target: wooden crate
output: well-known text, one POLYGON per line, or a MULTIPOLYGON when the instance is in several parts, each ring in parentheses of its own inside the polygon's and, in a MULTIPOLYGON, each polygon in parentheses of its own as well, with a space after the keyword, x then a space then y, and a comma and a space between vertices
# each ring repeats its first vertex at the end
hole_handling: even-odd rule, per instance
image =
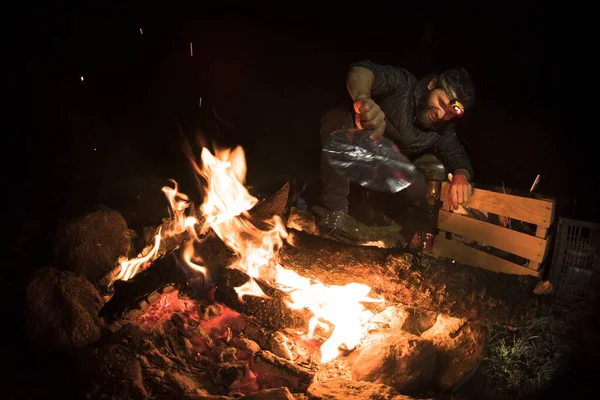
POLYGON ((454 259, 457 262, 471 266, 509 274, 530 275, 539 277, 542 273, 540 266, 548 254, 548 248, 547 231, 553 221, 554 202, 549 200, 541 200, 495 192, 481 189, 475 189, 471 198, 466 205, 470 208, 529 223, 536 226, 535 236, 450 211, 448 203, 445 199, 449 188, 449 182, 443 182, 441 190, 442 207, 439 212, 438 223, 439 235, 434 239, 433 254, 454 259), (477 242, 493 247, 529 260, 528 264, 523 266, 486 252, 466 245, 453 239, 449 239, 447 233, 453 233, 477 242))

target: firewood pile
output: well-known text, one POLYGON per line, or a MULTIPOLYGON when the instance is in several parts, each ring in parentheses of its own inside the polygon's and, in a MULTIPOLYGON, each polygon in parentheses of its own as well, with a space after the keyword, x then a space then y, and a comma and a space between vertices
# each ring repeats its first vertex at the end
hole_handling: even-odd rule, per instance
MULTIPOLYGON (((74 354, 86 382, 80 395, 90 398, 129 399, 161 398, 194 399, 391 399, 430 398, 440 391, 455 390, 468 381, 484 357, 488 340, 486 324, 509 325, 535 314, 539 298, 533 294, 534 280, 466 267, 419 254, 411 254, 399 250, 345 244, 317 236, 306 214, 289 218, 288 186, 249 210, 258 227, 265 216, 277 215, 294 223, 287 241, 278 251, 279 262, 291 272, 326 285, 366 284, 382 300, 364 304, 369 316, 356 347, 338 347, 339 354, 328 360, 322 360, 322 347, 337 330, 325 323, 317 325, 312 336, 306 334, 313 317, 309 309, 289 307, 289 294, 272 286, 266 278, 255 278, 262 296, 242 296, 236 291, 249 277, 239 269, 229 268, 237 257, 217 236, 208 231, 196 248, 209 272, 205 277, 182 264, 182 249, 193 233, 182 233, 162 242, 154 259, 130 279, 113 282, 119 255, 130 254, 132 236, 118 211, 104 209, 63 224, 57 234, 57 267, 46 267, 33 276, 27 290, 29 336, 42 350, 74 354)), ((156 232, 174 221, 167 220, 156 232)))

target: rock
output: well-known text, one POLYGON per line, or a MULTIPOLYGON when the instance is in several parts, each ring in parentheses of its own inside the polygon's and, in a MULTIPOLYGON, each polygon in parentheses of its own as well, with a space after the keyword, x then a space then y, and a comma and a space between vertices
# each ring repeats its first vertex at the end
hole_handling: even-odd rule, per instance
POLYGON ((296 400, 292 394, 287 387, 281 387, 279 388, 265 389, 260 391, 249 394, 240 398, 243 400, 296 400))
POLYGON ((487 328, 482 325, 443 315, 439 315, 434 326, 420 336, 432 342, 436 350, 436 366, 432 382, 435 389, 447 391, 456 389, 468 381, 485 355, 489 336, 487 328))
POLYGON ((307 391, 307 396, 309 400, 411 400, 414 398, 400 394, 393 388, 382 384, 367 382, 358 382, 346 379, 334 379, 323 381, 315 382, 311 384, 307 391))
POLYGON ((553 289, 553 286, 551 282, 546 280, 547 281, 541 281, 537 283, 533 291, 535 295, 546 295, 551 293, 553 289))
POLYGON ((427 389, 434 372, 436 355, 435 350, 431 342, 406 332, 383 331, 374 333, 366 337, 361 346, 360 353, 352 367, 352 379, 359 381, 365 381, 384 384, 395 388, 399 393, 406 394, 416 393, 427 389))
POLYGON ((421 337, 425 339, 430 340, 438 339, 442 337, 446 337, 455 333, 466 323, 466 319, 460 318, 451 317, 443 314, 439 314, 436 318, 436 320, 433 326, 421 334, 421 337))
POLYGON ((314 235, 319 235, 320 233, 316 222, 313 213, 308 211, 302 210, 296 207, 291 207, 290 213, 287 222, 287 228, 294 229, 299 231, 303 231, 309 234, 314 235))
POLYGON ((404 309, 406 309, 408 313, 407 319, 402 327, 403 330, 418 336, 429 329, 435 324, 438 314, 435 312, 414 307, 408 307, 404 309))
POLYGON ((127 257, 131 255, 133 249, 131 232, 128 228, 125 219, 116 211, 108 209, 102 209, 68 221, 62 222, 57 229, 54 240, 54 251, 56 259, 64 269, 79 273, 87 278, 92 282, 101 278, 114 269, 120 257, 127 257))
POLYGON ((369 331, 372 331, 385 329, 400 330, 403 326, 408 317, 408 313, 404 307, 400 306, 390 306, 381 312, 372 317, 369 321, 369 331))
POLYGON ((83 277, 72 272, 66 271, 60 271, 55 268, 47 267, 37 272, 32 278, 26 290, 27 306, 27 324, 28 334, 34 342, 45 349, 62 351, 82 348, 100 339, 104 325, 98 314, 103 305, 103 300, 93 285, 83 277))

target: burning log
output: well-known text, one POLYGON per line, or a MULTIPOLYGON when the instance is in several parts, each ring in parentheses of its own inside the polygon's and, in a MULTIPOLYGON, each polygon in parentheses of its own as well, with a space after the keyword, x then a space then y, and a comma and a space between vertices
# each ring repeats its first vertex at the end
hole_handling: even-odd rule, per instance
POLYGON ((171 257, 164 257, 157 260, 153 263, 152 267, 135 276, 132 280, 115 282, 114 287, 114 293, 101 309, 98 315, 108 323, 118 322, 120 320, 132 320, 144 313, 148 305, 154 300, 162 294, 172 290, 175 284, 181 284, 186 282, 186 278, 183 274, 180 268, 177 267, 175 258, 171 257))
POLYGON ((375 294, 384 296, 386 301, 446 314, 458 318, 503 325, 510 325, 535 314, 539 299, 533 292, 536 280, 519 277, 515 275, 500 274, 457 264, 450 264, 425 255, 414 255, 398 251, 345 245, 301 233, 295 234, 294 247, 286 246, 280 254, 280 261, 285 267, 299 272, 327 284, 345 284, 351 282, 363 283, 369 285, 375 294))
MULTIPOLYGON (((153 292, 160 293, 162 287, 171 284, 189 285, 203 288, 207 287, 204 274, 191 274, 183 277, 174 258, 169 256, 176 253, 184 244, 192 239, 192 235, 200 235, 196 229, 191 229, 176 234, 164 235, 158 246, 153 260, 149 260, 145 269, 136 274, 131 280, 118 280, 114 282, 114 293, 100 312, 100 316, 109 321, 117 320, 124 317, 126 312, 139 313, 140 307, 135 307, 153 292)), ((210 233, 201 239, 201 245, 197 246, 196 252, 203 261, 209 271, 218 271, 223 269, 232 262, 234 254, 219 238, 210 233)), ((257 224, 274 215, 283 217, 287 206, 290 184, 286 183, 280 190, 258 203, 250 212, 250 218, 257 224)), ((163 232, 177 232, 177 223, 182 223, 174 219, 167 219, 158 227, 151 229, 153 237, 163 232)), ((117 266, 102 278, 100 282, 102 287, 106 289, 121 271, 121 266, 117 266)), ((201 222, 205 219, 196 212, 196 208, 192 206, 192 217, 201 222)), ((152 251, 153 245, 148 245, 141 254, 146 255, 152 251)))
MULTIPOLYGON (((280 263, 287 269, 328 285, 343 285, 355 282, 370 285, 374 294, 383 296, 386 302, 404 305, 445 314, 453 317, 500 325, 512 325, 535 314, 540 299, 533 292, 535 279, 495 273, 458 264, 449 264, 425 255, 414 255, 395 250, 350 245, 294 231, 292 240, 294 245, 285 245, 280 252, 280 263)), ((244 282, 243 274, 238 271, 225 269, 218 285, 216 298, 231 307, 258 319, 263 323, 276 329, 305 326, 306 316, 301 312, 284 307, 286 298, 283 294, 269 289, 267 285, 260 286, 269 297, 253 298, 247 295, 242 303, 232 288, 236 285, 244 282)))
MULTIPOLYGON (((203 226, 204 218, 193 205, 187 202, 187 196, 177 191, 177 184, 174 189, 163 188, 173 209, 179 208, 181 212, 189 207, 189 214, 186 218, 181 213, 173 218, 164 220, 160 226, 148 230, 152 232, 152 237, 160 236, 160 240, 153 257, 141 265, 139 273, 153 263, 179 250, 183 244, 200 235, 197 228, 203 226), (184 218, 194 219, 196 222, 194 226, 188 226, 188 230, 182 230, 180 226, 185 226, 184 218), (182 200, 178 200, 177 196, 181 196, 182 200), (183 203, 178 206, 178 201, 183 203)), ((282 188, 272 195, 257 203, 249 212, 250 219, 258 226, 264 227, 264 220, 276 216, 283 218, 288 208, 288 199, 290 191, 290 186, 287 182, 282 188)), ((202 239, 202 249, 198 249, 198 254, 210 264, 214 261, 214 265, 206 265, 211 269, 219 269, 223 263, 231 262, 232 251, 219 239, 210 234, 202 239)), ((100 279, 100 286, 106 288, 113 283, 122 271, 122 266, 118 265, 100 279)), ((146 256, 154 250, 155 245, 149 244, 140 253, 141 257, 146 256)))

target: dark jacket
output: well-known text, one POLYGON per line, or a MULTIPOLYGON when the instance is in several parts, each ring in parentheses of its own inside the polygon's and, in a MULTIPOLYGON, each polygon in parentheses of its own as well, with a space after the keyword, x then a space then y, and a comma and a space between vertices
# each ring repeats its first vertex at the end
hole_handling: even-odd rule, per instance
POLYGON ((379 65, 369 61, 362 61, 350 65, 367 68, 373 72, 375 77, 371 92, 371 96, 385 114, 387 123, 384 135, 394 141, 398 146, 401 152, 412 159, 426 153, 434 153, 440 158, 449 172, 453 173, 458 169, 464 169, 468 171, 472 181, 474 174, 469 158, 460 142, 452 125, 448 125, 444 132, 420 129, 416 124, 416 113, 417 103, 420 95, 426 91, 427 81, 419 82, 413 75, 404 69, 388 65, 379 65))

